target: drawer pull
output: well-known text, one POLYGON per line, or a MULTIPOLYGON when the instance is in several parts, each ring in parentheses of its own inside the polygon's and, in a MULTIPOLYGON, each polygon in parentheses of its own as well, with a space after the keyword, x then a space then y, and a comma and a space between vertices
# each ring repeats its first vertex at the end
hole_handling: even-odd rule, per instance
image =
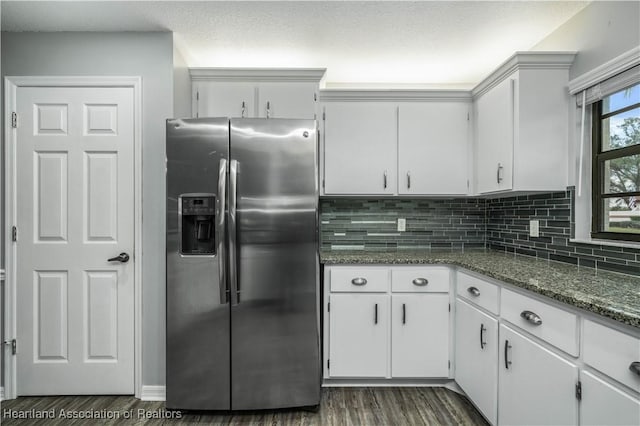
POLYGON ((366 278, 365 278, 359 277, 361 278, 355 278, 351 280, 351 282, 353 285, 362 286, 367 284, 367 282, 366 278))
POLYGON ((636 361, 637 362, 632 362, 629 366, 629 370, 633 372, 638 375, 640 375, 640 362, 636 361))
POLYGON ((374 307, 374 324, 378 324, 378 304, 376 303, 374 307))
POLYGON ((475 297, 476 297, 480 296, 480 292, 477 288, 472 286, 467 289, 468 292, 475 297))
POLYGON ((402 323, 403 325, 406 324, 406 304, 402 304, 402 323))
POLYGON ((428 284, 428 280, 425 278, 416 278, 412 280, 413 285, 420 286, 425 286, 428 284))
POLYGON ((542 320, 541 319, 538 315, 533 312, 526 310, 520 314, 521 317, 530 323, 536 326, 538 326, 542 324, 542 320))
POLYGON ((508 369, 509 369, 509 365, 513 364, 512 363, 509 359, 508 361, 508 350, 512 348, 512 346, 510 345, 508 340, 505 340, 504 351, 505 368, 508 369))
POLYGON ((486 346, 486 341, 484 341, 484 331, 486 331, 486 327, 485 329, 484 324, 481 323, 480 332, 480 343, 481 349, 484 349, 485 344, 486 346))

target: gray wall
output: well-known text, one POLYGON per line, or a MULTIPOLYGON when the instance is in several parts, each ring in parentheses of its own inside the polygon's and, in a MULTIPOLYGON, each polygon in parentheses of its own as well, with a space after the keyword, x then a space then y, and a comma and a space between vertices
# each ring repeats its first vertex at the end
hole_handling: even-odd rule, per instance
POLYGON ((165 140, 164 120, 173 116, 173 45, 172 34, 167 32, 123 33, 84 33, 76 32, 40 33, 6 33, 2 34, 1 45, 2 76, 48 75, 52 76, 75 75, 142 76, 142 135, 142 173, 143 233, 142 250, 144 261, 143 268, 142 297, 143 309, 142 329, 143 385, 165 385, 165 251, 165 180, 164 176, 165 140))

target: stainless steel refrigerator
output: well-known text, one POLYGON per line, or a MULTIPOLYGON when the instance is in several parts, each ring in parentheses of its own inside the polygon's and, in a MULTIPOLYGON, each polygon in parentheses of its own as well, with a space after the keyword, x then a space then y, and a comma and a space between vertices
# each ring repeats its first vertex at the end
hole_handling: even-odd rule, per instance
POLYGON ((320 376, 317 139, 317 126, 315 120, 196 118, 167 120, 167 265, 166 406, 171 409, 200 410, 247 410, 319 405, 320 396, 320 376))

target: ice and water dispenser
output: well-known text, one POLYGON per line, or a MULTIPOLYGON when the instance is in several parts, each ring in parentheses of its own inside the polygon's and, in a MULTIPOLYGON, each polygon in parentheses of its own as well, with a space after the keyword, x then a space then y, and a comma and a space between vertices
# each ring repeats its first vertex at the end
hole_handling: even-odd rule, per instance
POLYGON ((186 255, 211 255, 215 254, 215 196, 212 194, 191 194, 187 195, 181 195, 179 205, 181 216, 180 222, 181 230, 181 254, 186 255))

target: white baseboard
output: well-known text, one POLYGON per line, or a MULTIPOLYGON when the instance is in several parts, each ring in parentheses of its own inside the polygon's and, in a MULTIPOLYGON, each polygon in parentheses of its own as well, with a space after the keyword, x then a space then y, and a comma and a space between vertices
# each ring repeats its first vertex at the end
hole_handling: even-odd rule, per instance
POLYGON ((141 390, 140 399, 144 401, 166 401, 166 386, 148 386, 143 385, 141 390))

